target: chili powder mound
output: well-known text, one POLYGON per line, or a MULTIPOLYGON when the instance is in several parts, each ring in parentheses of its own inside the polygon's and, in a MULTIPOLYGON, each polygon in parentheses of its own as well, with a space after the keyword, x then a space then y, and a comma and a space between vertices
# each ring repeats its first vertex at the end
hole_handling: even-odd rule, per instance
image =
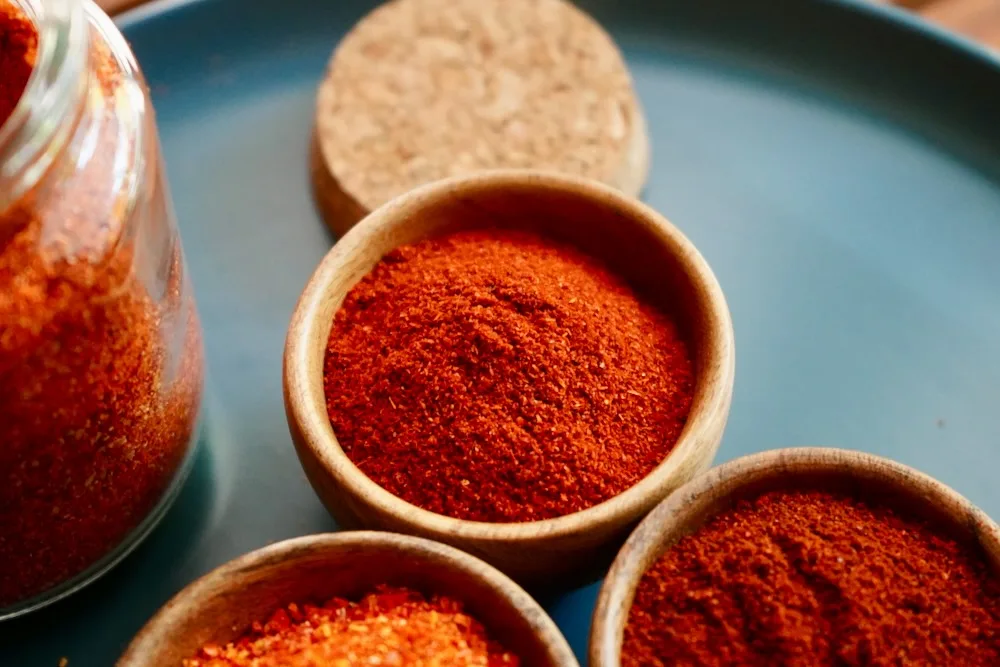
MULTIPOLYGON (((90 61, 104 95, 88 96, 85 131, 71 136, 61 155, 79 152, 83 140, 87 159, 57 159, 36 186, 0 214, 0 608, 38 595, 86 570, 122 543, 160 501, 188 452, 200 397, 202 370, 200 328, 185 278, 179 243, 161 248, 150 242, 169 233, 155 211, 141 221, 142 232, 130 233, 136 220, 125 215, 119 191, 123 128, 111 99, 121 82, 121 70, 105 42, 91 30, 90 61)), ((0 105, 23 83, 24 67, 15 64, 34 55, 34 49, 19 46, 35 28, 9 3, 0 2, 0 90, 0 105)))
POLYGON ((1000 586, 983 559, 921 521, 905 518, 889 508, 844 495, 815 491, 781 491, 740 502, 676 544, 641 579, 625 631, 621 662, 624 667, 671 665, 902 665, 907 664, 1000 665, 1000 586))
POLYGON ((519 658, 489 639, 483 626, 463 611, 461 603, 443 596, 435 596, 429 599, 412 590, 382 586, 356 603, 336 598, 321 606, 290 604, 286 610, 278 610, 265 625, 256 621, 248 634, 225 646, 207 645, 200 650, 198 656, 184 661, 183 667, 349 667, 353 665, 372 665, 426 667, 518 667, 519 658))
POLYGON ((325 389, 329 416, 343 450, 364 473, 388 491, 419 507, 461 519, 495 522, 515 522, 547 519, 582 510, 604 501, 636 484, 668 455, 684 427, 692 401, 694 382, 690 355, 674 324, 601 264, 570 247, 525 232, 481 230, 435 238, 393 250, 349 292, 332 325, 325 362, 325 389))

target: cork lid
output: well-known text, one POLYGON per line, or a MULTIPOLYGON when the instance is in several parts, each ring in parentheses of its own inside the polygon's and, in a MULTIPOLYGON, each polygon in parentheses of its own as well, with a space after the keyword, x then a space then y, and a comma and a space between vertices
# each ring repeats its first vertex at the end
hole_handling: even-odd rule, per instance
POLYGON ((437 179, 492 168, 534 168, 566 172, 602 181, 637 196, 647 177, 649 149, 643 116, 622 57, 609 35, 587 15, 565 0, 394 0, 376 9, 355 26, 336 49, 319 90, 311 163, 314 187, 322 212, 335 231, 344 232, 369 211, 414 187, 437 179))

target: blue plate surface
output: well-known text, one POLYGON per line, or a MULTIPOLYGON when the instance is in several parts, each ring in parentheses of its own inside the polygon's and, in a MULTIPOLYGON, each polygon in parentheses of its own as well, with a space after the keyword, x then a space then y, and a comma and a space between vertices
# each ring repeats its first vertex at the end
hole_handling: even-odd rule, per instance
MULTIPOLYGON (((683 229, 711 262, 729 298, 737 333, 738 367, 734 404, 719 461, 767 448, 825 443, 867 450, 916 466, 950 484, 995 517, 1000 516, 1000 240, 1000 60, 893 10, 842 0, 591 1, 584 4, 613 32, 627 55, 650 122, 654 164, 646 199, 683 229)), ((285 330, 298 294, 333 240, 317 218, 310 198, 306 161, 315 87, 335 42, 373 5, 365 1, 205 0, 151 5, 121 19, 152 87, 187 256, 203 315, 210 368, 209 433, 183 494, 157 531, 115 571, 83 592, 43 612, 0 626, 0 664, 52 667, 65 655, 73 667, 110 666, 133 635, 162 603, 197 576, 237 555, 283 538, 336 529, 303 477, 287 433, 281 394, 281 357, 285 330)), ((544 601, 582 659, 597 585, 544 601)))

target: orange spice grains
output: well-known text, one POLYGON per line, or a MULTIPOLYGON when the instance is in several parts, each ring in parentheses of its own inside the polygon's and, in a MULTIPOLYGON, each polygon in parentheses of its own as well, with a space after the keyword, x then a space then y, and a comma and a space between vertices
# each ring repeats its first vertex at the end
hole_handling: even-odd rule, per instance
POLYGON ((850 496, 818 491, 779 491, 740 502, 676 544, 645 573, 640 582, 626 626, 622 651, 622 667, 656 667, 666 665, 976 665, 1000 665, 1000 583, 982 558, 919 520, 910 519, 888 508, 850 496))
MULTIPOLYGON (((78 117, 58 120, 71 123, 65 145, 40 179, 0 214, 0 608, 37 596, 80 574, 120 546, 159 503, 175 477, 189 448, 198 411, 202 378, 201 334, 173 222, 168 213, 155 133, 144 137, 145 161, 129 162, 133 142, 127 112, 137 81, 127 80, 102 35, 91 26, 89 88, 78 117), (146 170, 123 182, 123 169, 140 169, 146 170), (135 202, 128 199, 130 187, 139 187, 135 202)), ((14 58, 7 41, 0 41, 4 59, 14 58)), ((0 2, 9 18, 13 6, 0 2)))
POLYGON ((529 233, 494 230, 460 232, 395 249, 350 291, 333 321, 325 362, 325 392, 331 424, 346 454, 369 477, 396 496, 431 511, 462 519, 495 522, 532 521, 557 517, 594 506, 635 485, 667 457, 684 428, 694 395, 693 367, 688 350, 673 322, 597 261, 571 247, 529 233))
POLYGON ((461 603, 446 597, 437 596, 427 599, 420 594, 404 588, 380 587, 357 603, 336 598, 321 607, 291 604, 287 609, 276 612, 266 624, 254 623, 250 633, 224 646, 209 645, 202 648, 197 657, 185 660, 182 667, 350 667, 356 665, 427 667, 517 667, 520 663, 517 657, 489 639, 482 625, 463 611, 461 603))

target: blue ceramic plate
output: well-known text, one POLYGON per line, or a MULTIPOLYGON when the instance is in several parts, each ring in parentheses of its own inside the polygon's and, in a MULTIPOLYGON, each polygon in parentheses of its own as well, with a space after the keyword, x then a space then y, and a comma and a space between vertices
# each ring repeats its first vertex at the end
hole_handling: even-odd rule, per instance
MULTIPOLYGON (((911 464, 949 483, 996 518, 1000 512, 1000 60, 894 10, 843 0, 738 0, 690 1, 600 0, 584 3, 614 34, 627 55, 650 122, 654 162, 646 199, 687 233, 712 264, 731 302, 739 347, 735 400, 719 460, 782 445, 831 444, 867 450, 911 464)), ((306 0, 203 0, 189 3, 155 3, 120 19, 151 82, 182 232, 205 326, 210 369, 209 435, 180 499, 155 533, 115 571, 81 593, 45 611, 0 627, 0 664, 53 667, 66 655, 72 667, 109 666, 156 608, 191 580, 224 561, 275 540, 337 528, 307 485, 289 441, 281 396, 281 355, 286 327, 300 289, 333 241, 313 210, 305 167, 315 88, 334 44, 373 3, 357 0, 316 3, 306 0)), ((596 585, 545 602, 582 659, 596 585)))

